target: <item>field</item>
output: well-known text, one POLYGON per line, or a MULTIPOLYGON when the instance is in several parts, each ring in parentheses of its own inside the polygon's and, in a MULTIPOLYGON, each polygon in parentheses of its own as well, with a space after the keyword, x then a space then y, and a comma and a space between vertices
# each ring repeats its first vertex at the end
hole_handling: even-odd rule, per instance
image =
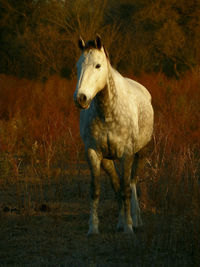
POLYGON ((136 231, 134 239, 116 231, 117 215, 117 204, 108 179, 102 172, 101 197, 99 211, 101 236, 87 238, 86 234, 88 229, 89 207, 89 189, 90 179, 88 167, 84 159, 83 146, 79 136, 78 112, 73 103, 72 98, 76 80, 67 80, 56 75, 43 82, 17 78, 13 76, 0 75, 0 229, 0 266, 165 266, 198 266, 200 259, 200 192, 199 181, 200 167, 199 162, 200 110, 199 106, 200 96, 200 79, 198 73, 186 73, 182 79, 178 80, 169 79, 160 73, 155 74, 142 74, 136 79, 148 88, 152 95, 155 117, 155 122, 152 151, 147 157, 145 168, 141 173, 139 186, 140 190, 140 202, 144 224, 143 228, 136 231))

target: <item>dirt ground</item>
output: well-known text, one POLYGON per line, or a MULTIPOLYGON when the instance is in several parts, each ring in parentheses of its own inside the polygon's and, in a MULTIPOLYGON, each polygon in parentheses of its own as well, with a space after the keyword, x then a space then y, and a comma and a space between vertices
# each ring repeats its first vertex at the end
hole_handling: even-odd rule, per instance
POLYGON ((89 213, 89 188, 90 180, 89 173, 85 165, 77 172, 69 173, 50 180, 35 180, 31 179, 6 182, 1 184, 0 191, 0 266, 139 266, 198 266, 200 258, 199 253, 199 242, 194 230, 200 225, 196 225, 180 214, 168 214, 160 212, 155 209, 149 209, 143 205, 142 212, 142 216, 144 223, 144 227, 136 232, 133 236, 128 236, 123 233, 116 231, 117 217, 117 204, 108 179, 104 176, 102 177, 101 196, 99 211, 100 227, 100 235, 91 237, 87 237, 89 213))

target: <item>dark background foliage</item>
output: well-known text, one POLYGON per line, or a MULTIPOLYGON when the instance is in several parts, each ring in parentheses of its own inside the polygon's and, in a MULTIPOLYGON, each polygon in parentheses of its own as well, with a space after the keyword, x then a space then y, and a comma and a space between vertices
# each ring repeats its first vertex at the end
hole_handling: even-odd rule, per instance
POLYGON ((100 33, 109 52, 111 60, 114 66, 124 72, 138 74, 142 72, 163 72, 168 76, 179 78, 187 70, 196 70, 199 66, 200 56, 199 52, 200 38, 200 2, 196 0, 189 1, 185 0, 178 1, 174 0, 121 0, 117 1, 111 0, 88 0, 84 1, 78 0, 73 1, 69 0, 63 1, 51 0, 47 1, 41 0, 24 0, 20 1, 6 0, 0 0, 0 72, 30 78, 47 78, 53 74, 58 73, 66 77, 74 76, 74 64, 79 54, 77 46, 77 40, 80 34, 86 39, 94 38, 96 32, 100 33))

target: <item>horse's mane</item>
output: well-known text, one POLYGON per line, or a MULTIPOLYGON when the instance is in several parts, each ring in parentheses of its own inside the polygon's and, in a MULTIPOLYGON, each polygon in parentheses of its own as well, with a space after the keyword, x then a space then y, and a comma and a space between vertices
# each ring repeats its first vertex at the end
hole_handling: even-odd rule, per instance
MULTIPOLYGON (((96 49, 100 50, 99 49, 95 40, 89 40, 85 45, 84 50, 96 49)), ((103 48, 107 58, 109 59, 109 55, 106 49, 105 50, 105 46, 103 44, 103 48)))
POLYGON ((89 40, 85 45, 84 50, 88 50, 93 48, 94 49, 98 49, 96 42, 93 40, 89 40))

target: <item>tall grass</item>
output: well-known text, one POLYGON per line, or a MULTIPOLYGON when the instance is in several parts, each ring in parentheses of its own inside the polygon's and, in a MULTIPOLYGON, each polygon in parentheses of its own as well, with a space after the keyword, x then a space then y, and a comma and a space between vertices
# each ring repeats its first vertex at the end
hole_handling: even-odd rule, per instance
POLYGON ((199 195, 198 179, 200 170, 199 151, 200 122, 199 121, 200 111, 199 107, 200 91, 200 79, 195 75, 188 74, 181 80, 170 80, 162 75, 149 75, 145 74, 139 79, 150 91, 152 96, 155 113, 155 126, 153 138, 154 146, 152 153, 149 159, 149 175, 153 181, 151 200, 155 202, 156 206, 174 210, 179 210, 180 206, 186 210, 191 210, 191 200, 194 196, 196 191, 196 196, 199 195))
MULTIPOLYGON (((75 86, 75 81, 63 79, 58 76, 53 76, 44 83, 36 81, 31 81, 10 76, 1 75, 0 80, 0 109, 1 139, 0 147, 1 153, 1 168, 2 172, 1 179, 7 178, 9 172, 14 173, 16 169, 14 165, 18 166, 20 170, 26 167, 30 169, 35 173, 35 168, 39 170, 40 175, 48 176, 55 171, 56 168, 65 169, 67 162, 76 161, 81 158, 82 159, 83 146, 79 136, 79 112, 75 107, 73 101, 73 93, 75 86)), ((164 204, 169 205, 177 198, 177 193, 182 194, 180 197, 182 204, 184 199, 188 200, 188 195, 183 192, 192 188, 192 190, 198 190, 199 159, 199 147, 200 125, 199 121, 200 113, 199 105, 200 93, 200 80, 198 76, 189 73, 181 80, 170 80, 161 74, 143 74, 137 79, 149 89, 152 96, 155 115, 154 147, 151 155, 148 160, 149 164, 149 181, 153 181, 153 186, 151 194, 151 201, 155 202, 157 207, 164 204), (165 196, 161 202, 161 194, 165 196), (173 192, 169 193, 170 187, 173 192), (157 190, 160 192, 152 193, 157 190), (167 202, 165 198, 169 198, 167 202)), ((192 193, 194 198, 196 195, 192 193)))
POLYGON ((54 76, 44 83, 35 81, 31 81, 24 79, 20 79, 10 76, 1 75, 0 80, 0 134, 1 138, 0 145, 0 171, 1 169, 0 184, 3 186, 15 184, 16 187, 18 207, 24 207, 28 211, 32 210, 30 208, 33 202, 42 203, 46 200, 44 189, 46 182, 51 183, 55 183, 56 193, 51 196, 53 200, 55 194, 59 197, 61 179, 67 179, 70 173, 70 167, 68 171, 69 162, 76 162, 81 156, 83 150, 79 135, 78 113, 73 104, 73 89, 75 85, 75 81, 68 81, 57 76, 54 76))

